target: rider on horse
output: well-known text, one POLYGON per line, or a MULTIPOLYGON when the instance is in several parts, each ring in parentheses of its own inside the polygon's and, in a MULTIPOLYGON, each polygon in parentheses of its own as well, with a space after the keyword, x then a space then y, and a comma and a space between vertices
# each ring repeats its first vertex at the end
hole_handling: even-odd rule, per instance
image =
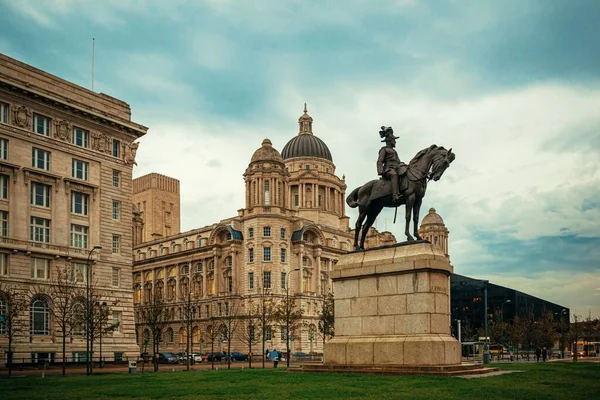
POLYGON ((392 197, 394 202, 398 201, 400 197, 399 178, 407 172, 407 165, 400 161, 399 157, 395 149, 396 141, 399 137, 394 136, 392 127, 388 127, 382 126, 379 133, 386 145, 380 149, 377 164, 377 173, 383 178, 391 181, 392 191, 392 197))

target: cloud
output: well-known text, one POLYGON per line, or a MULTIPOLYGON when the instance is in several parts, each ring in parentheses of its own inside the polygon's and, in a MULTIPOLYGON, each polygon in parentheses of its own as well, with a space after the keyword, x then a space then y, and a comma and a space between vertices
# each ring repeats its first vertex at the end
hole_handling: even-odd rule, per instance
MULTIPOLYGON (((181 179, 182 201, 182 228, 187 230, 233 216, 245 202, 243 174, 253 152, 267 136, 279 151, 298 131, 297 121, 305 101, 314 120, 314 133, 329 145, 339 176, 345 174, 348 191, 376 177, 375 158, 381 145, 378 126, 391 124, 400 138, 397 149, 404 162, 432 143, 454 148, 457 158, 439 182, 429 184, 421 215, 434 206, 450 228, 450 254, 456 270, 496 278, 518 289, 583 311, 588 306, 600 313, 599 296, 581 296, 593 279, 600 227, 600 86, 596 2, 583 0, 574 5, 551 2, 520 2, 518 7, 501 6, 491 0, 468 3, 396 1, 372 3, 359 0, 346 2, 343 8, 333 2, 301 1, 163 1, 117 0, 98 2, 67 0, 41 2, 0 0, 7 12, 0 15, 0 47, 2 51, 73 82, 89 86, 90 38, 97 37, 95 88, 131 103, 133 120, 151 128, 141 142, 135 176, 155 171, 181 179), (565 270, 573 273, 573 284, 560 286, 560 281, 570 282, 565 270)), ((393 210, 388 209, 379 217, 378 228, 387 227, 402 240, 403 222, 392 227, 393 210)), ((357 211, 348 210, 353 226, 357 211)))

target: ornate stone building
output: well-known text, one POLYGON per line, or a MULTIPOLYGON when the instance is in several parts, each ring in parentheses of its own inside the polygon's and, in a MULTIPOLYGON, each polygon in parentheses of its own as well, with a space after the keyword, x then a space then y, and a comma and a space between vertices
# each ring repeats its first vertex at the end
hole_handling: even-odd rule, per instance
MULTIPOLYGON (((118 323, 118 328, 103 338, 103 355, 106 359, 136 357, 138 350, 135 341, 132 296, 132 217, 131 210, 132 172, 137 144, 133 142, 146 133, 147 128, 131 121, 131 110, 127 103, 104 94, 98 94, 8 57, 0 54, 0 285, 0 314, 4 316, 7 309, 6 294, 1 290, 11 287, 27 296, 28 306, 17 322, 19 330, 14 342, 15 360, 33 363, 42 359, 61 360, 62 339, 56 319, 56 310, 53 294, 59 268, 64 267, 71 271, 74 286, 85 286, 85 275, 91 259, 94 285, 103 293, 108 304, 117 304, 108 311, 110 323, 118 323), (102 246, 101 251, 93 251, 94 246, 102 246)), ((73 333, 67 340, 67 360, 85 359, 86 341, 82 334, 73 333)), ((4 358, 7 348, 7 325, 0 322, 0 352, 4 358)), ((83 310, 85 298, 78 300, 78 306, 83 310)))
MULTIPOLYGON (((238 315, 245 316, 267 295, 279 302, 288 296, 297 296, 297 303, 304 313, 303 328, 294 333, 292 351, 322 352, 322 340, 318 331, 318 320, 324 298, 331 290, 329 274, 341 254, 351 250, 353 235, 349 228, 349 219, 345 214, 345 180, 338 178, 329 148, 312 131, 313 119, 307 114, 306 106, 299 120, 299 133, 284 146, 281 154, 267 138, 252 155, 243 177, 246 185, 245 205, 236 216, 205 227, 138 244, 134 248, 134 302, 137 309, 138 335, 147 340, 151 334, 141 321, 139 312, 155 295, 165 299, 175 318, 166 330, 160 348, 164 351, 182 352, 186 347, 186 327, 181 319, 182 306, 190 290, 195 299, 195 315, 192 327, 193 348, 195 352, 210 350, 205 329, 210 325, 225 323, 227 312, 233 313, 234 304, 241 304, 235 309, 238 315)), ((147 231, 146 222, 152 209, 143 207, 143 198, 160 197, 159 188, 143 185, 144 189, 134 193, 134 206, 140 210, 138 225, 147 231)), ((270 326, 266 335, 266 348, 285 349, 285 334, 282 326, 270 326)), ((369 236, 370 245, 393 244, 396 239, 388 232, 380 234, 375 232, 369 236)), ((233 350, 247 352, 249 348, 234 336, 233 350)), ((152 174, 134 180, 134 187, 143 187, 137 183, 151 179, 152 174)), ((224 345, 220 340, 214 350, 222 350, 224 345)), ((140 347, 148 341, 140 340, 140 347)), ((148 237, 148 231, 139 237, 148 237)), ((141 351, 151 351, 149 346, 141 351)))
POLYGON ((427 240, 431 243, 441 248, 448 259, 450 259, 448 249, 448 239, 449 231, 445 225, 441 216, 437 214, 435 208, 430 208, 428 214, 423 219, 418 232, 421 237, 425 240, 427 240))

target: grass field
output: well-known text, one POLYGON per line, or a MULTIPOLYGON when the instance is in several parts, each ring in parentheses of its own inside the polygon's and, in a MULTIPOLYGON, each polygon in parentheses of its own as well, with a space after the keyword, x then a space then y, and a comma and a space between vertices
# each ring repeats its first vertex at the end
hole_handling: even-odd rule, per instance
POLYGON ((27 378, 0 379, 0 398, 5 399, 139 399, 143 398, 212 399, 427 399, 485 400, 490 399, 516 399, 520 400, 539 399, 600 399, 600 363, 516 363, 497 365, 504 370, 514 370, 519 372, 490 377, 469 379, 450 377, 418 376, 374 376, 342 374, 287 374, 284 369, 269 369, 174 372, 166 372, 131 376, 123 374, 67 377, 27 378))

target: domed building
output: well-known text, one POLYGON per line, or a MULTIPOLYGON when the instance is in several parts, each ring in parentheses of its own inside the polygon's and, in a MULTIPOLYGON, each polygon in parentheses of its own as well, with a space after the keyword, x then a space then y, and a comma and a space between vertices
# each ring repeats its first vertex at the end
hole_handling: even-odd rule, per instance
POLYGON ((423 219, 418 232, 422 239, 427 240, 433 244, 441 248, 449 261, 448 242, 448 236, 449 232, 445 225, 441 216, 437 214, 435 208, 430 208, 428 214, 423 219))
MULTIPOLYGON (((151 340, 149 327, 144 323, 141 310, 158 297, 164 299, 175 318, 165 330, 160 347, 161 351, 183 352, 186 348, 187 334, 181 316, 188 298, 193 298, 194 318, 190 326, 194 352, 210 351, 210 342, 214 341, 215 351, 226 350, 226 345, 209 333, 226 328, 233 317, 248 318, 248 313, 254 317, 269 298, 269 304, 283 304, 290 296, 303 315, 301 323, 293 324, 291 352, 322 353, 323 337, 318 327, 325 300, 331 292, 329 274, 341 255, 351 250, 353 234, 349 227, 349 219, 345 214, 345 180, 337 176, 331 153, 326 144, 313 133, 313 118, 309 115, 305 104, 303 113, 298 120, 298 134, 289 140, 280 153, 269 139, 265 139, 252 155, 243 176, 245 181, 245 205, 235 216, 202 228, 167 236, 168 228, 144 223, 158 209, 149 207, 150 202, 142 199, 168 199, 157 212, 171 215, 161 221, 172 229, 179 216, 170 214, 171 210, 179 210, 179 199, 173 200, 173 194, 179 195, 179 184, 174 178, 162 177, 151 182, 165 182, 160 185, 134 184, 134 205, 144 221, 136 223, 136 236, 145 240, 134 245, 134 302, 137 310, 138 338, 143 353, 142 344, 151 340), (170 183, 163 178, 175 181, 170 183)), ((265 327, 265 348, 286 350, 285 326, 275 320, 265 327)), ((238 326, 237 332, 232 332, 232 351, 248 352, 248 333, 238 326)), ((263 344, 258 331, 258 342, 253 343, 254 352, 259 353, 263 344)), ((147 179, 148 175, 135 180, 140 183, 147 179)), ((382 241, 390 242, 387 236, 382 241)))

